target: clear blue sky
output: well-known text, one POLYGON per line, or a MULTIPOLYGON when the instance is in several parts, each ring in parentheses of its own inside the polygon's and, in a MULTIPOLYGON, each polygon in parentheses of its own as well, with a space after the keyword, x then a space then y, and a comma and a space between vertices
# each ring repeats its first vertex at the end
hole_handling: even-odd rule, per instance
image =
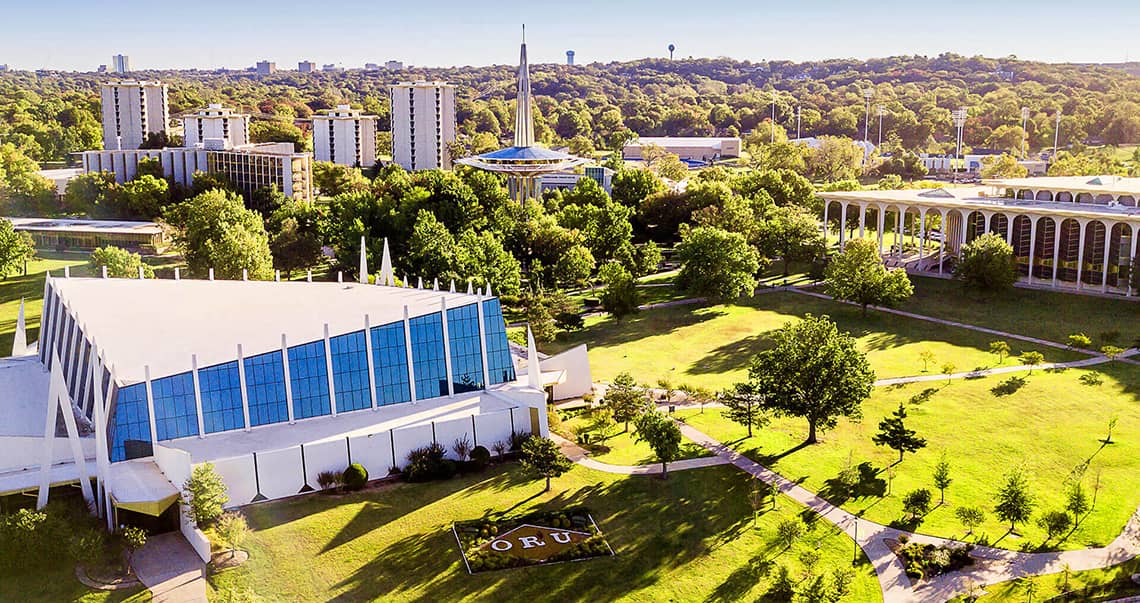
POLYGON ((921 1, 782 0, 778 1, 577 0, 519 2, 512 0, 386 0, 290 3, 279 0, 202 0, 175 3, 158 0, 16 0, 0 8, 4 23, 0 40, 0 62, 22 69, 46 68, 92 70, 119 52, 130 55, 136 68, 243 68, 263 58, 292 69, 301 58, 351 67, 393 59, 424 66, 479 65, 516 62, 520 24, 526 22, 532 62, 563 62, 566 49, 575 49, 578 62, 625 60, 666 54, 668 43, 675 43, 678 56, 801 60, 840 57, 864 58, 902 54, 935 55, 945 51, 1054 61, 1109 62, 1140 59, 1140 1, 975 0, 921 1))

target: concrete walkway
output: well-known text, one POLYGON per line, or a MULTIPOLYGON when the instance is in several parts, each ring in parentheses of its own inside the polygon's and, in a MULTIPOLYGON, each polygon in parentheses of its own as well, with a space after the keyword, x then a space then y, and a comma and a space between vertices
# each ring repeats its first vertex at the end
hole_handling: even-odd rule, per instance
MULTIPOLYGON (((595 470, 611 474, 628 475, 656 475, 661 474, 662 470, 660 463, 630 466, 624 465, 615 465, 598 461, 589 457, 587 451, 576 444, 552 432, 549 437, 558 444, 563 454, 579 465, 595 470)), ((668 472, 672 472, 728 464, 728 460, 715 455, 714 456, 674 461, 668 464, 668 472)))
POLYGON ((976 565, 966 570, 937 577, 916 585, 906 576, 903 564, 887 545, 885 541, 906 534, 912 541, 937 545, 964 544, 953 540, 902 531, 857 517, 733 450, 689 425, 681 424, 681 431, 685 437, 705 447, 747 473, 777 487, 784 494, 809 508, 853 538, 871 561, 881 586, 885 603, 934 602, 946 601, 968 590, 969 586, 993 584, 1028 575, 1039 575, 1060 572, 1066 564, 1073 571, 1101 568, 1118 564, 1140 555, 1140 509, 1133 515, 1120 535, 1109 545, 1102 548, 1046 553, 1021 553, 997 548, 976 546, 971 554, 978 560, 976 565))
POLYGON ((204 565, 194 550, 180 532, 173 532, 150 537, 143 548, 136 552, 133 561, 134 570, 141 582, 150 589, 155 603, 207 603, 204 565))

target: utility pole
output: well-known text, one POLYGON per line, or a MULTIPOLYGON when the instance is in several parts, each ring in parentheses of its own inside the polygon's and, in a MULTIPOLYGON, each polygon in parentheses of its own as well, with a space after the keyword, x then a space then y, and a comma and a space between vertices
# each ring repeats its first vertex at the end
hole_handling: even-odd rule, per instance
POLYGON ((1056 121, 1054 138, 1053 155, 1053 161, 1055 162, 1057 158, 1059 137, 1059 132, 1061 116, 1061 109, 1058 109, 1056 116, 1056 121))
POLYGON ((874 95, 874 88, 868 88, 864 90, 864 94, 866 101, 865 127, 864 130, 864 142, 869 142, 869 125, 870 103, 874 95))
POLYGON ((1022 139, 1021 159, 1026 159, 1027 132, 1026 128, 1027 126, 1027 122, 1030 112, 1028 107, 1021 107, 1022 129, 1023 132, 1022 139))
POLYGON ((885 106, 881 105, 878 105, 877 109, 879 120, 878 144, 877 147, 881 149, 882 145, 882 141, 883 119, 886 112, 885 106))
POLYGON ((802 106, 797 106, 796 114, 797 132, 796 136, 797 140, 801 138, 801 116, 802 106))
POLYGON ((957 177, 960 163, 962 159, 961 155, 961 151, 963 140, 963 130, 968 114, 968 108, 962 107, 952 113, 952 119, 957 130, 956 149, 956 164, 953 169, 954 175, 954 183, 957 183, 957 177))
POLYGON ((774 136, 776 121, 776 99, 774 94, 772 98, 771 113, 771 135, 770 142, 774 143, 774 136))

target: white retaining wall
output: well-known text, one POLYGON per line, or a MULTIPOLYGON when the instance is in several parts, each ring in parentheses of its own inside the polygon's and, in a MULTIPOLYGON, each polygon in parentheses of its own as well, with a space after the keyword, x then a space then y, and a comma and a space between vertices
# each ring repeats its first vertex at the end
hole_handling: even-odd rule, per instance
MULTIPOLYGON (((171 483, 180 490, 191 474, 191 461, 189 453, 181 450, 160 445, 155 445, 154 450, 154 462, 171 483)), ((193 523, 189 516, 187 507, 179 500, 180 514, 180 531, 202 561, 208 563, 211 559, 211 545, 207 537, 193 523)))
MULTIPOLYGON (((314 489, 318 488, 316 477, 322 471, 343 471, 350 462, 360 463, 367 469, 370 479, 385 478, 391 468, 406 466, 408 452, 436 441, 446 449, 448 458, 457 458, 451 448, 456 439, 466 436, 472 445, 482 445, 490 450, 494 441, 509 440, 512 430, 530 432, 529 408, 519 407, 498 412, 462 417, 390 430, 318 442, 258 453, 246 455, 213 461, 216 470, 227 484, 229 500, 227 508, 242 506, 262 499, 277 499, 299 494, 306 484, 314 489)), ((188 460, 186 470, 172 466, 171 472, 189 477, 188 460)), ((168 476, 172 475, 160 461, 159 465, 168 476)), ((156 461, 159 456, 159 449, 168 450, 160 446, 156 450, 156 461)))

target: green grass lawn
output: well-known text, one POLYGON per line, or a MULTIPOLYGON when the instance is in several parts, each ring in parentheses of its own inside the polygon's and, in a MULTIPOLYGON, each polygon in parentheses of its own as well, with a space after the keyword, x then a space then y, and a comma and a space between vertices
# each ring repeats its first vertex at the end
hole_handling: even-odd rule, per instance
POLYGON ((0 356, 6 356, 10 354, 21 297, 25 299, 25 314, 28 343, 36 341, 38 337, 45 273, 50 270, 55 276, 62 276, 64 266, 72 266, 72 273, 77 276, 87 276, 85 265, 88 256, 79 254, 71 254, 61 255, 53 254, 48 258, 41 258, 29 263, 27 275, 10 276, 0 282, 0 356))
MULTIPOLYGON (((619 424, 612 435, 603 441, 591 447, 591 457, 602 462, 618 465, 637 465, 658 463, 657 457, 647 443, 637 440, 634 425, 629 425, 630 432, 622 432, 623 425, 619 424)), ((577 430, 585 428, 589 422, 584 413, 579 414, 563 421, 559 432, 572 441, 577 430)), ((681 452, 677 460, 706 457, 713 455, 702 446, 683 438, 681 452)))
POLYGON ((1008 527, 993 516, 993 497, 1006 471, 1022 465, 1038 502, 1034 515, 1063 507, 1064 480, 1079 463, 1090 462, 1082 483, 1091 497, 1098 475, 1100 484, 1094 509, 1063 542, 1049 542, 1049 548, 1071 549, 1105 545, 1117 536, 1140 501, 1140 373, 1133 366, 1116 363, 1102 370, 1102 385, 1083 385, 1078 377, 1091 371, 1035 372, 1027 377, 1027 383, 1012 394, 998 395, 991 390, 1006 379, 1001 377, 933 384, 937 391, 926 403, 908 405, 907 425, 927 440, 928 446, 897 464, 889 495, 887 466, 897 461, 897 452, 872 444, 879 420, 931 384, 878 388, 864 405, 862 422, 842 420, 834 431, 824 433, 819 444, 802 448, 807 423, 799 419, 777 419, 747 440, 744 428, 727 420, 716 409, 678 411, 690 424, 808 488, 876 522, 888 524, 902 520, 902 495, 922 486, 938 494, 932 483, 933 468, 943 453, 951 463, 953 483, 946 493, 946 504, 930 511, 914 530, 943 537, 963 537, 964 531, 954 516, 954 509, 966 505, 984 508, 988 520, 977 532, 1003 548, 1040 547, 1046 534, 1033 523, 1019 527, 1022 537, 1005 536, 1008 527), (834 480, 849 459, 862 470, 863 480, 850 498, 834 480), (1109 419, 1119 417, 1112 444, 1102 445, 1109 419))
MULTIPOLYGON (((959 372, 997 365, 997 358, 988 353, 988 344, 997 337, 963 329, 950 329, 930 322, 871 311, 864 318, 857 307, 789 292, 762 293, 736 304, 701 307, 683 306, 645 311, 615 322, 609 315, 588 319, 584 330, 561 337, 558 341, 539 348, 551 354, 587 342, 594 380, 609 381, 622 372, 629 372, 640 381, 652 383, 665 376, 675 384, 701 385, 716 390, 746 378, 747 366, 752 355, 768 346, 767 333, 808 313, 831 316, 841 329, 853 333, 880 378, 921 375, 924 368, 918 354, 927 349, 937 358, 928 370, 936 374, 944 363, 953 363, 959 372)), ((1010 341, 1015 352, 1038 348, 1049 361, 1073 360, 1087 357, 1077 353, 1045 347, 1033 347, 1010 341)))
MULTIPOLYGON (((1070 573, 1066 587, 1062 573, 1047 575, 1029 578, 1036 586, 1035 601, 1044 601, 1066 592, 1073 593, 1068 601, 1083 601, 1087 602, 1110 601, 1123 597, 1140 595, 1140 587, 1130 580, 1131 575, 1140 571, 1140 559, 1135 559, 1109 568, 1076 572, 1070 573)), ((1014 580, 985 587, 987 594, 977 600, 983 602, 1021 602, 1026 599, 1025 582, 1014 580)))
POLYGON ((1101 344, 1097 335, 1107 331, 1119 331, 1121 347, 1126 347, 1140 336, 1140 303, 1130 301, 1040 290, 1014 289, 996 296, 984 298, 965 292, 959 282, 950 280, 911 276, 915 289, 915 295, 900 306, 901 310, 1063 343, 1071 333, 1083 332, 1091 337, 1098 348, 1101 344))
POLYGON ((151 600, 150 593, 143 587, 118 591, 100 591, 88 588, 76 579, 74 566, 70 562, 59 568, 39 570, 35 572, 22 572, 16 575, 0 577, 0 601, 54 603, 58 602, 99 603, 138 602, 151 600))
MULTIPOLYGON (((244 510, 254 531, 245 548, 252 552, 248 564, 210 577, 210 600, 311 601, 451 601, 480 599, 502 601, 763 601, 774 564, 786 564, 799 576, 798 551, 818 546, 822 556, 817 572, 851 566, 853 542, 821 520, 788 552, 773 542, 774 525, 805 510, 785 498, 761 516, 755 529, 748 497, 749 477, 731 467, 715 467, 674 473, 666 482, 657 478, 613 476, 578 467, 554 480, 552 493, 542 493, 541 482, 524 478, 516 465, 506 465, 478 474, 430 484, 396 484, 341 497, 314 495, 248 507, 244 510), (534 510, 564 508, 573 504, 589 507, 617 556, 576 562, 467 575, 450 527, 452 522, 501 513, 520 514, 534 510)), ((881 601, 871 565, 862 557, 848 601, 881 601)))

